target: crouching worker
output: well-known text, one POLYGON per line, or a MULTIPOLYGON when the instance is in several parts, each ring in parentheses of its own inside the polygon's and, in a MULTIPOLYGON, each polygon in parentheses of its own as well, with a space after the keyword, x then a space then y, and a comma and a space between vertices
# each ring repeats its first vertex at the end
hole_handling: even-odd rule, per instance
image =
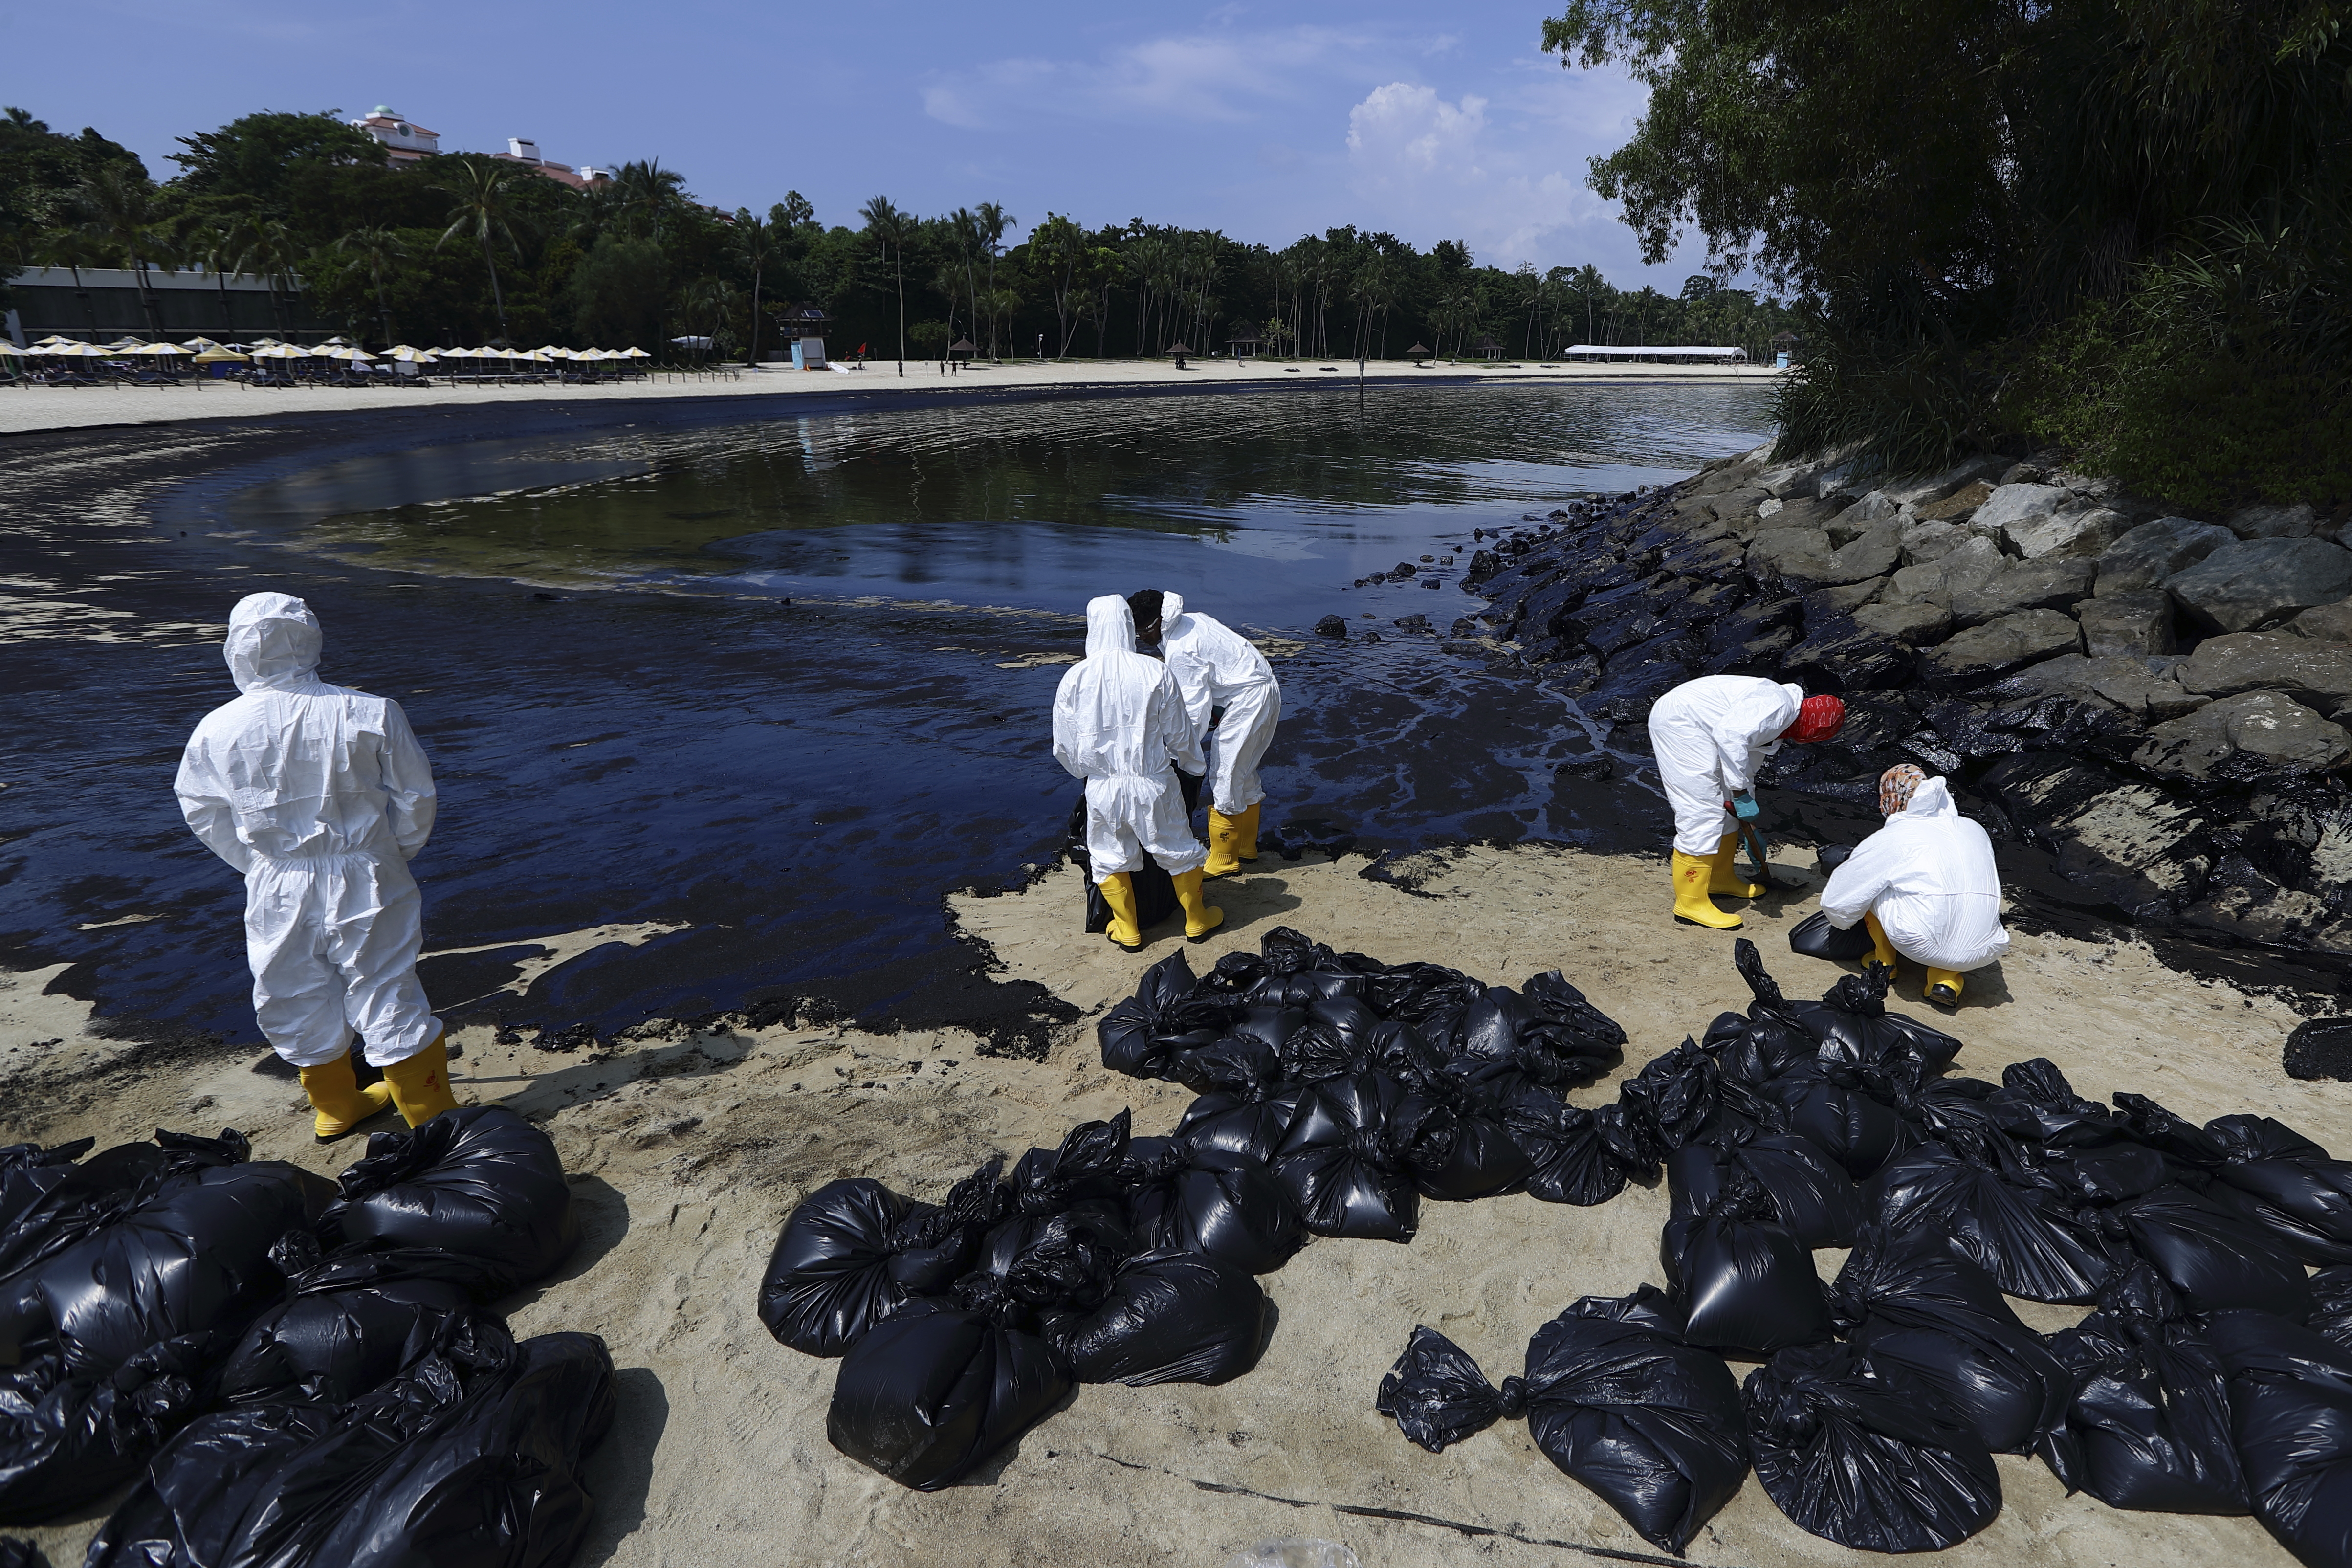
POLYGON ((1281 692, 1267 658, 1248 639, 1199 611, 1189 611, 1176 593, 1146 589, 1129 595, 1139 643, 1160 645, 1169 672, 1175 678, 1194 734, 1206 752, 1210 802, 1208 879, 1230 876, 1257 859, 1257 837, 1264 795, 1259 768, 1281 718, 1281 692))
POLYGON ((2011 941, 2000 922, 2000 889, 1992 845, 1983 826, 1959 815, 1943 777, 1929 778, 1916 766, 1903 764, 1888 770, 1880 781, 1880 805, 1886 822, 1832 873, 1821 904, 1832 926, 1844 931, 1863 921, 1874 942, 1873 961, 1895 969, 1898 953, 1927 967, 1925 1000, 1946 1010, 1958 1005, 1966 973, 1992 962, 2007 951, 2011 941))
POLYGON ((1675 920, 1719 930, 1739 929, 1742 920, 1716 907, 1711 894, 1754 899, 1765 890, 1738 877, 1732 866, 1739 822, 1759 815, 1752 790, 1756 773, 1784 742, 1813 744, 1832 739, 1843 726, 1845 707, 1836 696, 1807 697, 1801 687, 1753 677, 1716 675, 1686 681, 1658 698, 1647 724, 1663 785, 1675 819, 1672 859, 1675 920))
POLYGON ((242 599, 232 613, 224 655, 242 695, 205 716, 188 742, 174 785, 186 821, 200 839, 247 879, 246 931, 257 1023, 276 1053, 299 1069, 321 1142, 341 1138, 393 1103, 413 1127, 456 1105, 447 1080, 442 1023, 432 1015, 415 967, 421 948, 421 896, 406 863, 424 847, 435 819, 436 792, 429 764, 398 703, 320 680, 320 626, 302 599, 268 592, 242 599), (349 1052, 355 1030, 384 1081, 359 1089, 349 1052))
POLYGON ((1149 858, 1170 873, 1184 912, 1187 937, 1198 941, 1223 923, 1223 910, 1204 905, 1202 885, 1206 851, 1192 836, 1174 769, 1202 772, 1202 752, 1174 679, 1160 661, 1135 651, 1135 626, 1128 603, 1118 595, 1103 595, 1087 605, 1087 657, 1066 674, 1057 690, 1053 711, 1054 750, 1056 762, 1086 784, 1087 843, 1092 871, 1113 914, 1108 936, 1129 952, 1139 952, 1142 942, 1130 874, 1149 858))

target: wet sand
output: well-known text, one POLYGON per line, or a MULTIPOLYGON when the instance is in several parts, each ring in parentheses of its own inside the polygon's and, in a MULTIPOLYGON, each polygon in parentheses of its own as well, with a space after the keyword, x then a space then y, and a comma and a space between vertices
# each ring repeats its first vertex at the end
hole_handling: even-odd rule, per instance
MULTIPOLYGON (((1059 866, 1019 893, 950 899, 946 916, 1003 982, 1033 981, 1081 1016, 1053 1030, 1043 1060, 978 1055, 979 1038, 955 1026, 894 1033, 647 1023, 601 1050, 560 1055, 496 1043, 487 1025, 460 1029, 459 1099, 508 1103, 549 1128, 572 1173, 585 1239, 562 1276, 504 1304, 518 1333, 585 1328, 606 1336, 620 1369, 618 1425, 587 1466, 599 1514, 583 1564, 1216 1564, 1264 1538, 1314 1535, 1347 1542, 1369 1568, 1665 1561, 1505 1424, 1437 1457, 1412 1447, 1371 1409, 1378 1381, 1416 1322, 1441 1328, 1497 1377, 1516 1370, 1530 1333, 1576 1298, 1657 1281, 1663 1186, 1587 1211, 1515 1197, 1425 1207, 1412 1246, 1318 1239, 1265 1282, 1281 1319, 1260 1368, 1226 1386, 1088 1387, 969 1483, 928 1497, 905 1491, 833 1452, 823 1436, 834 1366, 776 1346, 753 1315, 757 1279, 782 1218, 803 1194, 838 1175, 865 1174, 928 1198, 985 1159, 1057 1141, 1072 1123, 1133 1107, 1139 1133, 1169 1130, 1190 1097, 1181 1089, 1114 1076, 1099 1066, 1091 1021, 1151 963, 1182 950, 1199 970, 1282 924, 1391 962, 1433 959, 1505 984, 1558 965, 1630 1032, 1623 1077, 1747 997, 1724 935, 1671 924, 1663 862, 1533 846, 1432 851, 1390 862, 1266 859, 1217 893, 1228 928, 1192 948, 1166 926, 1133 958, 1078 931, 1079 872, 1059 866)), ((2339 1151, 2352 1145, 2346 1087, 2285 1079, 2278 1050, 2296 1017, 2284 1003, 2168 970, 2144 947, 2022 933, 1998 970, 1978 975, 1956 1020, 1927 1013, 1907 964, 1893 1005, 1944 1026, 1965 1042, 1955 1070, 1994 1078, 2008 1061, 2047 1055, 2090 1097, 2134 1089, 2197 1121, 2228 1111, 2266 1111, 2339 1151)), ((293 1084, 253 1072, 253 1052, 134 1047, 91 1031, 86 1005, 42 992, 63 966, 10 977, 0 995, 0 1141, 139 1138, 156 1127, 247 1130, 257 1154, 333 1173, 357 1153, 314 1146, 293 1084)), ((2292 1560, 2251 1520, 2126 1514, 2063 1491, 2038 1462, 2000 1458, 2006 1508, 1986 1532, 1937 1560, 1960 1564, 2284 1564, 2292 1560)), ((1752 1479, 1689 1550, 1701 1564, 1864 1563, 1789 1524, 1752 1479)), ((1815 902, 1801 890, 1754 906, 1748 931, 1790 995, 1818 994, 1839 970, 1788 952, 1785 933, 1815 902)), ((75 1562, 104 1510, 33 1532, 59 1564, 75 1562)), ((2082 1312, 2021 1302, 2026 1321, 2047 1332, 2082 1312)), ((1595 1105, 1614 1094, 1614 1078, 1572 1095, 1595 1105)), ((1785 851, 1792 879, 1811 855, 1785 851)))

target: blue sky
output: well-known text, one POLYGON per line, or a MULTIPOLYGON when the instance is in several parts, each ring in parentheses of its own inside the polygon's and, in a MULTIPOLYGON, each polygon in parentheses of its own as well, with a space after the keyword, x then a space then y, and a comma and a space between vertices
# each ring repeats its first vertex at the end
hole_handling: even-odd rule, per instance
POLYGON ((1643 100, 1622 74, 1570 72, 1538 49, 1544 4, 1235 3, 1203 9, 1045 0, 1005 7, 876 0, 823 5, 696 0, 625 6, 605 0, 530 5, 417 0, 377 5, 232 0, 160 8, 143 0, 11 1, 2 12, 15 60, 44 62, 6 97, 68 132, 93 123, 168 175, 174 137, 259 108, 363 112, 380 102, 442 133, 445 149, 502 150, 508 136, 535 137, 546 157, 580 164, 656 156, 715 205, 764 206, 797 187, 827 222, 855 223, 855 207, 877 192, 926 215, 994 198, 1027 224, 1056 210, 1095 224, 1141 216, 1276 244, 1348 221, 1427 245, 1463 238, 1483 262, 1597 265, 1615 281, 1675 288, 1702 259, 1695 244, 1664 268, 1643 269, 1632 235, 1584 183, 1587 158, 1624 140, 1643 100))

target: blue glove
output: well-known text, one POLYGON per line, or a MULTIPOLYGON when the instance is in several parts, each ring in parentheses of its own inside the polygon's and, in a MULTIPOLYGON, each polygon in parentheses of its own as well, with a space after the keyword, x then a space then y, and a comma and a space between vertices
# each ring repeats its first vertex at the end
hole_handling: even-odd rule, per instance
POLYGON ((1759 815, 1759 806, 1751 793, 1742 793, 1734 796, 1730 805, 1737 818, 1742 821, 1755 820, 1759 815))

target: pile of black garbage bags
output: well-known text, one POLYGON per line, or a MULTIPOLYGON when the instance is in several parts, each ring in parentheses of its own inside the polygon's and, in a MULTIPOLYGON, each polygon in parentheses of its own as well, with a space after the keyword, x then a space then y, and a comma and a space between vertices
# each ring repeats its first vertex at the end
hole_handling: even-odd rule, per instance
POLYGON ((488 1304, 555 1270, 578 1239, 569 1186, 548 1135, 504 1107, 467 1107, 370 1140, 367 1152, 334 1183, 283 1162, 252 1160, 246 1138, 173 1134, 90 1153, 92 1142, 0 1147, 0 1525, 68 1517, 133 1481, 88 1549, 87 1568, 207 1568, 223 1563, 483 1565, 568 1561, 592 1521, 577 1467, 612 1421, 614 1364, 601 1339, 573 1332, 516 1341, 488 1304))
POLYGON ((1522 1373, 1495 1388, 1458 1346, 1418 1327, 1377 1397, 1408 1438, 1435 1452, 1502 1418, 1525 1418, 1537 1447, 1655 1544, 1675 1552, 1739 1489, 1751 1465, 1765 1492, 1801 1528, 1853 1549, 1909 1552, 1950 1547, 1990 1524, 2002 1503, 1994 1453, 2036 1456, 2067 1486, 2122 1510, 2254 1516, 2305 1563, 2352 1568, 2352 1166, 2266 1116, 2225 1115, 2199 1129, 2140 1094, 2117 1093, 2113 1109, 2081 1099, 2048 1060, 2011 1064, 1997 1084, 1946 1072, 1959 1042, 1883 1008, 1885 973, 1843 978, 1820 1004, 1789 1004, 1745 940, 1734 951, 1756 1000, 1652 1066, 1679 1090, 1675 1114, 1638 1116, 1639 1078, 1618 1102, 1655 1142, 1611 1146, 1630 1175, 1665 1174, 1673 1203, 1660 1247, 1666 1289, 1580 1300, 1533 1337, 1522 1373), (2093 1307, 2077 1327, 2044 1337, 2019 1320, 2006 1298, 2093 1307), (1819 1247, 1852 1249, 1826 1288, 1810 1253, 1819 1247))

